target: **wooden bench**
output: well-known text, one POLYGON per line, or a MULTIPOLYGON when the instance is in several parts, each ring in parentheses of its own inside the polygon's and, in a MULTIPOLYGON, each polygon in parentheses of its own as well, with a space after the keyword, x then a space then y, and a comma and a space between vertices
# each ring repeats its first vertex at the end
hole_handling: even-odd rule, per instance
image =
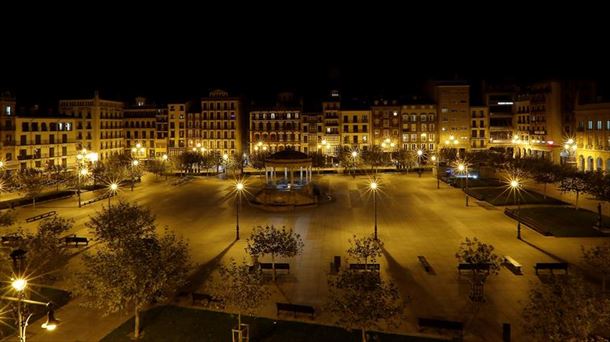
POLYGON ((471 263, 460 263, 457 268, 460 275, 462 270, 472 270, 470 271, 478 270, 482 270, 489 271, 490 267, 490 264, 486 263, 473 264, 471 263))
POLYGON ((430 318, 418 318, 418 325, 420 329, 427 328, 432 328, 459 331, 461 337, 463 332, 464 326, 463 322, 438 319, 430 318))
POLYGON ((553 274, 553 270, 564 270, 567 275, 568 271, 568 263, 562 262, 558 262, 560 263, 536 263, 534 267, 535 269, 536 274, 537 276, 539 270, 549 269, 553 274))
POLYGON ((516 260, 511 257, 507 255, 508 256, 504 256, 504 263, 511 268, 514 272, 520 273, 522 272, 521 269, 522 265, 516 261, 516 260))
POLYGON ((56 215, 56 211, 50 211, 48 212, 27 218, 26 217, 26 222, 31 222, 39 220, 45 218, 49 217, 54 216, 56 215))
POLYGON ((86 246, 88 246, 88 238, 84 237, 78 237, 74 234, 69 236, 64 237, 64 242, 66 246, 69 244, 73 243, 74 245, 74 247, 78 247, 79 244, 83 244, 86 246))
POLYGON ((6 235, 1 237, 1 243, 4 244, 12 244, 17 243, 23 240, 23 237, 21 236, 16 233, 8 235, 6 235))
POLYGON ((427 260, 424 256, 419 256, 417 257, 419 261, 423 267, 426 272, 429 273, 433 272, 433 270, 431 266, 427 260))
POLYGON ((192 294, 191 292, 192 301, 192 305, 201 304, 199 305, 204 305, 204 301, 206 306, 212 304, 210 303, 215 303, 222 307, 224 307, 224 301, 209 294, 203 293, 199 293, 193 292, 192 294))
MULTIPOLYGON (((350 271, 351 270, 365 270, 365 264, 357 263, 352 263, 354 264, 349 264, 350 271)), ((380 265, 378 264, 366 264, 366 269, 371 270, 379 271, 380 269, 380 265)))
MULTIPOLYGON (((290 267, 288 263, 275 263, 275 269, 278 270, 286 270, 289 274, 290 267)), ((273 264, 271 263, 260 263, 258 264, 261 270, 272 270, 273 268, 273 264)))
POLYGON ((312 306, 286 303, 276 303, 277 315, 278 317, 281 310, 282 311, 286 311, 293 312, 295 319, 297 313, 311 314, 311 319, 314 319, 315 315, 315 310, 312 306))

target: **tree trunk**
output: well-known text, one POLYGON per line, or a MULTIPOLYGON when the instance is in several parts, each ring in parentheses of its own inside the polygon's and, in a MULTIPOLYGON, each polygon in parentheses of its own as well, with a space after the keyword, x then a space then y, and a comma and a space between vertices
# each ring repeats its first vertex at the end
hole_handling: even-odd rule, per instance
POLYGON ((136 301, 135 305, 134 322, 135 320, 134 329, 134 337, 135 339, 139 339, 140 335, 140 312, 137 301, 136 301))
POLYGON ((272 279, 275 283, 276 280, 276 271, 275 267, 274 254, 271 254, 272 262, 272 279))
POLYGON ((33 197, 33 208, 35 208, 36 204, 36 197, 33 197))
POLYGON ((362 330, 361 328, 362 336, 362 342, 366 342, 367 340, 366 336, 366 332, 364 328, 362 330))
POLYGON ((603 275, 602 278, 602 292, 605 293, 606 291, 606 275, 603 275))
POLYGON ((576 204, 575 202, 576 206, 576 210, 580 209, 579 208, 578 204, 579 198, 579 191, 576 191, 576 204))
POLYGON ((545 181, 544 186, 543 198, 546 200, 547 190, 547 184, 545 181))

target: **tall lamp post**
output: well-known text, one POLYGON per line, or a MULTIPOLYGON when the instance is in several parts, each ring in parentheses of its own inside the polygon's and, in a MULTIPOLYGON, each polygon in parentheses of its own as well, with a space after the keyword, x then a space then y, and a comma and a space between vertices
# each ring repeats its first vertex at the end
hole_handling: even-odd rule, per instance
POLYGON ((139 161, 137 160, 133 160, 131 164, 131 191, 135 190, 134 189, 135 183, 135 168, 137 168, 139 164, 139 161))
POLYGON ((378 185, 377 181, 373 180, 370 184, 370 188, 373 193, 373 197, 374 215, 374 237, 376 241, 378 239, 377 226, 377 209, 376 192, 377 194, 378 185))
POLYGON ((111 198, 116 195, 116 194, 118 190, 118 184, 113 182, 109 186, 108 206, 109 208, 111 204, 111 198))
POLYGON ((436 175, 437 185, 437 189, 440 189, 440 182, 439 167, 439 163, 438 159, 436 155, 431 156, 431 158, 432 161, 435 165, 436 175))
POLYGON ((517 178, 510 180, 509 185, 511 189, 512 193, 513 191, 514 200, 517 204, 517 239, 521 240, 521 236, 520 207, 520 199, 519 192, 521 189, 521 184, 517 178))
POLYGON ((168 177, 168 173, 166 169, 166 164, 168 159, 168 155, 167 154, 163 154, 162 157, 163 170, 165 174, 165 177, 166 181, 168 177))
POLYGON ((355 177, 356 157, 357 159, 358 153, 358 152, 354 150, 354 151, 351 152, 352 160, 353 177, 355 177))
POLYGON ((421 164, 421 160, 424 153, 420 148, 416 153, 417 155, 418 176, 421 177, 422 171, 421 164))
POLYGON ((457 166, 457 170, 459 174, 460 174, 464 177, 465 174, 465 190, 464 187, 464 180, 462 180, 462 190, 464 191, 465 195, 465 205, 468 206, 469 197, 468 196, 468 183, 469 173, 468 166, 465 162, 461 161, 463 162, 458 162, 457 166))
POLYGON ((25 278, 17 278, 12 280, 11 285, 12 289, 17 292, 17 297, 12 297, 2 296, 0 299, 15 302, 17 307, 17 320, 19 339, 20 342, 26 342, 26 330, 32 315, 27 313, 27 309, 25 305, 28 304, 46 306, 47 310, 47 318, 46 322, 42 324, 42 328, 48 331, 54 331, 59 323, 54 314, 54 304, 51 302, 43 302, 27 299, 25 293, 27 288, 28 282, 25 278))
POLYGON ((239 229, 239 212, 241 204, 241 196, 243 191, 245 187, 243 182, 239 181, 236 185, 236 197, 237 195, 236 202, 236 240, 240 240, 239 229))
POLYGON ((77 180, 77 185, 78 205, 80 209, 82 207, 81 196, 81 177, 85 178, 88 174, 88 169, 86 168, 83 168, 79 169, 77 180))

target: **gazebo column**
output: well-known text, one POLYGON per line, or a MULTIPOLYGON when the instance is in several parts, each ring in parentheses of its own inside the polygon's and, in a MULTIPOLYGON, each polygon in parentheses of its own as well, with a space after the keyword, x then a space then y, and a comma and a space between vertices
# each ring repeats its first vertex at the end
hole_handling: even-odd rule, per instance
POLYGON ((287 184, 288 181, 288 168, 286 167, 284 167, 284 179, 287 184))
POLYGON ((268 184, 269 182, 268 171, 267 167, 265 167, 265 184, 268 184))
POLYGON ((303 168, 301 165, 300 170, 300 183, 302 186, 303 182, 303 168))
POLYGON ((291 187, 294 186, 294 169, 291 168, 290 171, 290 181, 291 187))

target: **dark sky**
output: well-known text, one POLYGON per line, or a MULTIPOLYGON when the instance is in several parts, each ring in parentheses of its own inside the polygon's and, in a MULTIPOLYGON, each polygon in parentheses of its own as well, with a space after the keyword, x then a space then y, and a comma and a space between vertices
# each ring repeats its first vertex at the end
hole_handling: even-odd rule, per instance
POLYGON ((247 15, 220 17, 193 9, 194 15, 171 11, 165 15, 145 13, 137 16, 131 11, 117 15, 113 11, 98 13, 103 19, 66 17, 70 20, 33 20, 35 26, 17 25, 6 43, 12 53, 1 53, 0 60, 4 67, 0 74, 0 89, 14 90, 21 104, 34 103, 55 106, 57 99, 92 95, 93 89, 99 89, 104 97, 126 100, 140 94, 160 101, 185 100, 205 95, 210 88, 222 87, 253 97, 271 96, 279 90, 295 90, 306 96, 318 97, 335 87, 350 95, 404 94, 416 92, 426 79, 507 80, 521 82, 552 77, 563 78, 609 79, 610 66, 603 44, 607 43, 604 31, 590 24, 576 25, 572 17, 556 17, 551 21, 521 22, 529 16, 497 18, 497 11, 484 20, 433 14, 421 16, 421 21, 413 21, 413 16, 398 16, 390 9, 374 10, 366 16, 347 16, 339 9, 320 18, 311 16, 319 11, 303 11, 281 16, 269 12, 262 16, 247 15), (105 16, 112 12, 111 21, 105 16))

